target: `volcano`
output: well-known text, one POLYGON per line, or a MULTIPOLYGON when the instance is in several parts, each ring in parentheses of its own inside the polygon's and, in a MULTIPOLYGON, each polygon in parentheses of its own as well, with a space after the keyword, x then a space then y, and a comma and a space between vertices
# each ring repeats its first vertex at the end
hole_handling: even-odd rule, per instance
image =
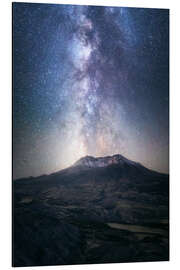
POLYGON ((86 156, 76 162, 70 167, 52 174, 15 180, 13 184, 13 266, 63 265, 70 264, 109 263, 149 261, 164 261, 169 259, 169 232, 168 228, 169 206, 168 196, 169 192, 169 176, 148 169, 139 163, 130 160, 118 154, 113 156, 97 157, 86 156))

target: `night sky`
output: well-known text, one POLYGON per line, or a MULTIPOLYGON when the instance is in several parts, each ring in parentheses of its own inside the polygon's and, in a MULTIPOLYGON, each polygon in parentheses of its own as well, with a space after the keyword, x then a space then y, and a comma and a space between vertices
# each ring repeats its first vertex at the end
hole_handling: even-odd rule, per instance
POLYGON ((51 173, 72 165, 76 160, 86 155, 101 156, 121 154, 130 159, 141 163, 147 167, 162 172, 169 173, 169 46, 169 11, 165 9, 156 9, 84 6, 14 3, 13 8, 13 179, 51 173))

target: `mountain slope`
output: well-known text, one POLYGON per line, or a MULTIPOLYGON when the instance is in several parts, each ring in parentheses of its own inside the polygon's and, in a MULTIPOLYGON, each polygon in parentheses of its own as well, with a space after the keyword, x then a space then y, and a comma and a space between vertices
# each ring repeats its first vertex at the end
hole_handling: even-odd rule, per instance
POLYGON ((168 190, 169 186, 168 175, 158 173, 150 170, 135 162, 129 160, 120 155, 109 157, 96 158, 87 156, 79 160, 71 167, 56 173, 39 177, 19 180, 14 181, 14 251, 14 266, 93 263, 136 261, 168 260, 168 190))

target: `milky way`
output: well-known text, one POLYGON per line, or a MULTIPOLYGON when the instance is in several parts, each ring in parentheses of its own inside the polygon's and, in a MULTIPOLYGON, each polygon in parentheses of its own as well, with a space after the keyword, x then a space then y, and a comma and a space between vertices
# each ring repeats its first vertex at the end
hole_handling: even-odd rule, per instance
POLYGON ((14 3, 13 8, 13 129, 13 170, 14 178, 47 174, 71 165, 78 159, 85 155, 100 156, 112 155, 119 153, 130 159, 140 162, 147 167, 159 171, 168 172, 169 128, 169 68, 168 64, 169 50, 169 10, 155 9, 59 5, 34 4, 14 3))

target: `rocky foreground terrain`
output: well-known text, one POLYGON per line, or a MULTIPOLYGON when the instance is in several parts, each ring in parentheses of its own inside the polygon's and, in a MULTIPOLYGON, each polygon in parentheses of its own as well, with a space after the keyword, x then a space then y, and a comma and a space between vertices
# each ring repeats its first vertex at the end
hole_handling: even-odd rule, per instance
POLYGON ((76 264, 101 263, 110 263, 169 260, 168 208, 169 180, 168 175, 158 173, 150 170, 135 162, 129 160, 120 155, 110 157, 96 158, 87 156, 76 162, 73 166, 50 175, 44 175, 39 177, 14 180, 13 185, 13 223, 13 266, 30 266, 76 264))

